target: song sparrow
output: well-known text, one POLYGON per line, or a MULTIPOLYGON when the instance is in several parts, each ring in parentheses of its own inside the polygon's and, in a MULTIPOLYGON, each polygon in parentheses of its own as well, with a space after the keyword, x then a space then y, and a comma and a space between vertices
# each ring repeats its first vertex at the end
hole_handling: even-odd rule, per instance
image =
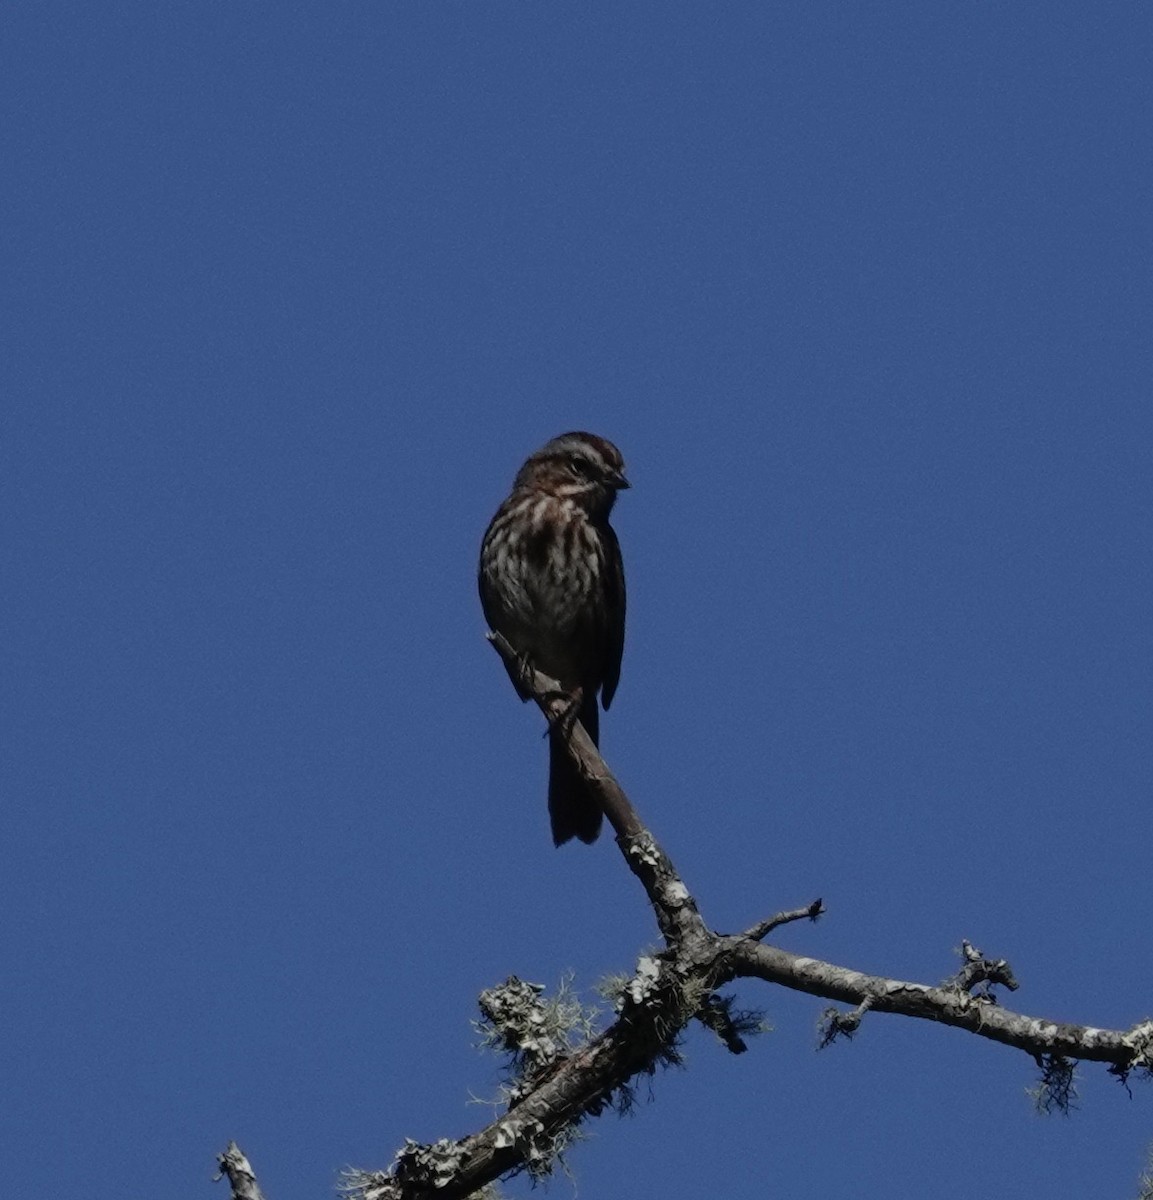
MULTIPOLYGON (((573 700, 580 721, 595 744, 598 739, 597 691, 607 711, 617 686, 624 640, 625 586, 619 542, 608 520, 618 490, 628 487, 619 450, 608 440, 585 432, 569 432, 551 440, 523 464, 506 499, 488 527, 481 548, 478 584, 486 620, 534 667, 558 680, 573 700)), ((574 836, 589 844, 597 838, 603 814, 565 752, 560 728, 550 730, 549 812, 554 843, 559 846, 574 836)), ((508 670, 522 699, 528 699, 515 671, 508 670)))

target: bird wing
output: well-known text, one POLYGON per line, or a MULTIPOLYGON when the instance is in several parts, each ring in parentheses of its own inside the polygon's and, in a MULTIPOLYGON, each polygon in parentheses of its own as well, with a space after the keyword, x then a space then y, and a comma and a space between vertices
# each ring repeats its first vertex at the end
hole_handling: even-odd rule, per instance
POLYGON ((601 698, 604 709, 608 710, 618 684, 624 644, 626 601, 626 590, 623 563, 619 542, 614 530, 606 522, 603 528, 606 581, 606 608, 610 616, 606 633, 604 674, 602 679, 601 698))

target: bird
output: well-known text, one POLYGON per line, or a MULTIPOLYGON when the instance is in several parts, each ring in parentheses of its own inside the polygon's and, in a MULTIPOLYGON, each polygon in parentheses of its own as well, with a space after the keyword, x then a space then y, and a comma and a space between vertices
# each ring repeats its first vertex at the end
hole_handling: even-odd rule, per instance
MULTIPOLYGON (((620 450, 607 438, 576 430, 553 438, 523 463, 506 498, 488 526, 481 545, 478 584, 483 611, 490 628, 504 636, 524 662, 558 681, 594 745, 599 739, 598 691, 605 711, 609 708, 618 685, 624 643, 626 595, 621 547, 609 520, 618 492, 629 487, 620 450)), ((586 844, 596 840, 602 823, 602 809, 564 749, 569 723, 563 718, 550 726, 548 804, 552 837, 557 847, 575 837, 586 844)), ((508 672, 522 700, 530 698, 512 665, 508 672)))

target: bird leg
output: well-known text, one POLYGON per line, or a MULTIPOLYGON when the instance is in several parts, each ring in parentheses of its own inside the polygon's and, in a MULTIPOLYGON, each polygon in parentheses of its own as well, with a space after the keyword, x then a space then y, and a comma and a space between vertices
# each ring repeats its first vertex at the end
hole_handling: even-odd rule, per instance
MULTIPOLYGON (((550 728, 557 727, 566 740, 570 736, 583 700, 583 689, 579 686, 571 692, 560 688, 548 690, 540 698, 550 702, 560 700, 564 702, 563 708, 548 707, 547 714, 550 728)), ((504 660, 506 670, 522 702, 526 702, 536 697, 535 682, 535 668, 530 656, 526 651, 516 655, 515 661, 504 660)))
POLYGON ((515 673, 513 666, 507 664, 510 677, 522 701, 526 702, 532 698, 533 694, 534 668, 527 651, 517 655, 515 667, 515 673))
POLYGON ((548 711, 549 731, 556 730, 565 741, 569 740, 579 716, 583 701, 583 687, 578 686, 571 691, 556 690, 545 694, 548 700, 563 700, 563 707, 550 705, 548 711))

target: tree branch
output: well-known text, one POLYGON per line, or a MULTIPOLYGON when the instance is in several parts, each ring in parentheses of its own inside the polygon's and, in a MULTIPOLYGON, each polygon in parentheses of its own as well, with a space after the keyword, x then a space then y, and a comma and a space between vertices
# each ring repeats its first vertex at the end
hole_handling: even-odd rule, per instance
MULTIPOLYGON (((677 875, 672 863, 657 844, 580 722, 575 720, 569 730, 565 747, 617 835, 617 842, 631 871, 643 885, 667 944, 673 946, 706 932, 695 902, 677 875)), ((510 674, 519 679, 552 726, 568 713, 567 697, 559 682, 537 670, 520 656, 502 634, 490 631, 488 638, 502 658, 510 674)))
POLYGON ((1122 1071, 1153 1066, 1153 1022, 1145 1022, 1128 1031, 1108 1030, 1089 1026, 1055 1022, 1010 1011, 989 1000, 974 997, 957 988, 933 986, 870 975, 769 946, 757 945, 742 938, 731 952, 731 967, 735 977, 752 977, 824 998, 859 1005, 867 1002, 870 1009, 950 1025, 1037 1056, 1054 1055, 1108 1063, 1122 1071))
MULTIPOLYGON (((642 821, 579 721, 573 721, 567 741, 569 753, 619 838, 632 837, 646 832, 642 821)), ((537 670, 520 655, 501 633, 491 632, 486 636, 502 658, 510 675, 528 691, 552 726, 569 716, 568 696, 558 681, 537 670)))
MULTIPOLYGON (((764 938, 778 927, 824 913, 821 901, 781 912, 738 935, 719 934, 707 928, 687 887, 645 826, 579 722, 574 722, 566 740, 568 751, 612 825, 625 861, 644 887, 667 947, 658 954, 643 956, 619 1000, 617 1018, 610 1027, 570 1052, 531 1056, 523 1047, 508 1047, 515 1058, 540 1064, 515 1086, 509 1111, 485 1128, 459 1141, 406 1142, 388 1172, 355 1172, 346 1178, 346 1190, 363 1200, 447 1200, 467 1196, 503 1175, 525 1169, 535 1176, 546 1175, 581 1119, 629 1103, 631 1080, 678 1059, 677 1040, 694 1017, 715 1031, 734 1054, 746 1048, 740 1035, 756 1026, 751 1014, 734 1012, 730 998, 717 996, 717 988, 736 978, 753 978, 855 1006, 850 1012, 827 1011, 825 1042, 855 1033, 868 1011, 891 1013, 953 1026, 1029 1053, 1042 1066, 1042 1080, 1068 1077, 1072 1058, 1105 1062, 1123 1079, 1132 1069, 1153 1070, 1153 1020, 1125 1032, 1056 1022, 1007 1011, 995 1003, 992 986, 1017 987, 1006 960, 989 960, 966 942, 962 972, 940 987, 870 975, 764 944, 764 938)), ((508 666, 554 726, 568 710, 560 684, 526 665, 500 634, 488 635, 508 666)), ((515 978, 507 997, 534 999, 515 978)))
POLYGON ((216 1179, 227 1177, 231 1187, 233 1200, 264 1200, 251 1165, 235 1141, 230 1141, 225 1151, 218 1156, 219 1173, 216 1179))
POLYGON ((772 917, 752 927, 744 933, 743 938, 753 942, 760 942, 771 932, 781 926, 796 921, 806 919, 816 922, 825 912, 822 899, 818 898, 807 906, 777 913, 772 917))

